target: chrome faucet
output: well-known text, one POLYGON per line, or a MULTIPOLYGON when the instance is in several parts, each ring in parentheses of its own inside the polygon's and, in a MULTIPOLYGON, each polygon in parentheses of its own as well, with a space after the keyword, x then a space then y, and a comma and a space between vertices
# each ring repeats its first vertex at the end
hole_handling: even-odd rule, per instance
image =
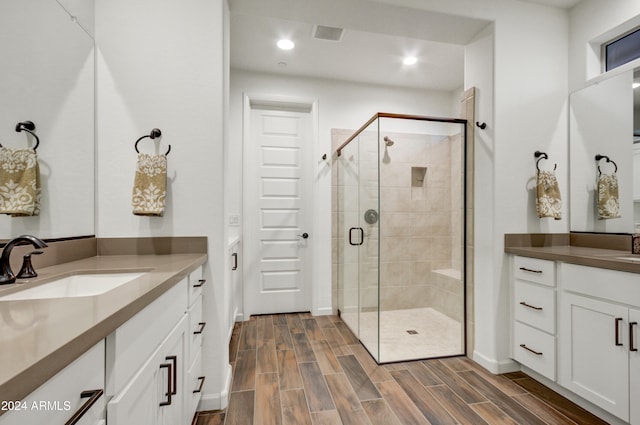
POLYGON ((44 248, 48 246, 45 242, 38 238, 30 235, 21 235, 8 242, 5 246, 0 257, 0 285, 14 283, 16 279, 16 277, 11 268, 10 263, 10 257, 12 250, 15 246, 24 242, 30 243, 36 248, 44 248))

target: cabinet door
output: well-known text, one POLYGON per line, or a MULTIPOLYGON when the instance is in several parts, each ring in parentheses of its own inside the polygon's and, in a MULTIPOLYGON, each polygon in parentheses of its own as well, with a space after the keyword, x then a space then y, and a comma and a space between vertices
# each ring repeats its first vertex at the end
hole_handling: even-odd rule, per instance
POLYGON ((107 410, 108 421, 109 425, 147 425, 179 424, 181 419, 183 400, 183 382, 184 340, 187 323, 185 316, 169 334, 162 344, 149 358, 142 367, 121 392, 115 395, 108 405, 107 410), (176 356, 175 361, 172 356, 176 356))
POLYGON ((157 423, 157 425, 174 425, 182 423, 183 416, 185 377, 188 367, 185 360, 186 346, 187 318, 185 317, 177 329, 173 332, 169 342, 164 345, 163 353, 160 358, 161 364, 171 364, 170 370, 172 375, 169 379, 165 381, 166 375, 162 375, 162 382, 157 383, 160 390, 160 397, 166 398, 167 391, 165 391, 169 386, 172 394, 171 403, 160 408, 161 419, 157 423))
POLYGON ((619 305, 564 292, 561 295, 561 310, 562 316, 560 322, 561 333, 559 337, 560 353, 559 383, 568 389, 624 420, 629 419, 629 376, 628 349, 628 332, 626 332, 628 321, 628 308, 619 305))
POLYGON ((640 400, 640 330, 640 310, 636 309, 629 309, 629 336, 630 340, 629 344, 630 390, 630 399, 632 402, 630 408, 630 423, 633 425, 640 425, 640 403, 637 402, 640 400))

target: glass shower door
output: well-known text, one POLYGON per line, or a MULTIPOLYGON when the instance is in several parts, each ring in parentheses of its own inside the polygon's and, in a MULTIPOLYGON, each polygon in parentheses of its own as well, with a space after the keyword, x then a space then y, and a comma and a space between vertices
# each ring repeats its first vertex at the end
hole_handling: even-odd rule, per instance
POLYGON ((339 285, 338 304, 342 319, 377 361, 379 349, 379 264, 379 234, 378 150, 377 123, 373 123, 371 130, 363 132, 344 147, 339 158, 338 175, 338 241, 339 262, 338 273, 339 285))
POLYGON ((359 334, 359 277, 360 273, 358 243, 359 233, 357 226, 359 206, 359 191, 360 181, 359 158, 359 142, 357 138, 344 148, 341 155, 338 159, 338 183, 337 192, 338 198, 337 202, 338 206, 338 239, 338 306, 341 317, 344 322, 358 338, 359 334))
POLYGON ((362 343, 376 361, 379 361, 380 347, 380 287, 379 270, 380 246, 379 242, 380 218, 379 169, 379 139, 378 126, 379 120, 375 120, 359 135, 360 169, 361 178, 358 193, 359 198, 358 219, 358 231, 361 237, 358 241, 360 302, 359 313, 359 337, 362 343))

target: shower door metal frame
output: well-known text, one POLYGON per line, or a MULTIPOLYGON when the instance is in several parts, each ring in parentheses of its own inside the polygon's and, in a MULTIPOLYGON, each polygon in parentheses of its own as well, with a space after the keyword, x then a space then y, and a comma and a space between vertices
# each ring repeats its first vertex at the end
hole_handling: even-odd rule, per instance
MULTIPOLYGON (((467 210, 468 204, 467 200, 468 196, 467 191, 467 165, 468 161, 467 154, 467 138, 468 120, 459 118, 434 117, 430 116, 377 112, 350 137, 336 149, 336 156, 340 157, 343 149, 356 138, 375 121, 381 118, 405 119, 410 120, 448 123, 459 124, 463 125, 462 165, 463 175, 462 183, 463 193, 462 203, 463 207, 462 225, 463 229, 463 244, 462 257, 463 271, 462 275, 463 283, 463 351, 462 355, 467 355, 467 347, 468 343, 467 332, 467 242, 467 210)), ((460 357, 459 353, 450 355, 433 358, 460 357)), ((371 355, 377 363, 381 364, 376 356, 371 355)), ((380 287, 378 283, 378 297, 380 297, 380 287)), ((380 309, 378 304, 378 319, 379 321, 380 309)), ((368 347, 364 344, 362 344, 365 349, 369 351, 368 347)), ((339 309, 337 314, 341 315, 339 309)), ((395 362, 384 362, 387 363, 397 363, 395 362)), ((401 362, 411 360, 402 360, 401 362)))

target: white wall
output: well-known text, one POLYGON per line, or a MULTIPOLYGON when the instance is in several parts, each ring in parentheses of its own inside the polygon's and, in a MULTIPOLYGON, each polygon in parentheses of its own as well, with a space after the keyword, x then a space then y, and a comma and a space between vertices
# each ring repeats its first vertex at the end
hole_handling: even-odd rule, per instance
POLYGON ((331 128, 357 130, 377 112, 384 112, 451 117, 452 93, 446 92, 394 88, 327 80, 272 75, 233 69, 231 77, 231 89, 229 141, 227 185, 229 189, 228 214, 242 214, 242 105, 243 93, 251 95, 275 95, 318 100, 319 120, 318 145, 314 151, 319 153, 314 160, 316 178, 314 182, 314 210, 318 212, 315 217, 313 241, 316 261, 314 276, 320 284, 314 290, 313 312, 331 311, 331 233, 327 231, 332 228, 331 219, 331 160, 322 161, 320 157, 325 153, 331 158, 331 128))
POLYGON ((223 142, 225 135, 225 62, 226 2, 222 0, 192 0, 187 8, 180 0, 98 0, 96 4, 97 84, 97 226, 97 237, 144 236, 208 236, 209 261, 205 269, 204 313, 207 324, 204 340, 203 367, 207 378, 204 391, 205 409, 225 407, 229 369, 226 339, 228 326, 229 288, 224 278, 226 265, 226 240, 223 217, 223 142), (132 216, 131 194, 136 158, 134 141, 155 127, 161 128, 163 135, 159 143, 146 139, 139 144, 141 152, 164 152, 170 143, 173 148, 168 158, 168 187, 167 206, 164 218, 132 216))

